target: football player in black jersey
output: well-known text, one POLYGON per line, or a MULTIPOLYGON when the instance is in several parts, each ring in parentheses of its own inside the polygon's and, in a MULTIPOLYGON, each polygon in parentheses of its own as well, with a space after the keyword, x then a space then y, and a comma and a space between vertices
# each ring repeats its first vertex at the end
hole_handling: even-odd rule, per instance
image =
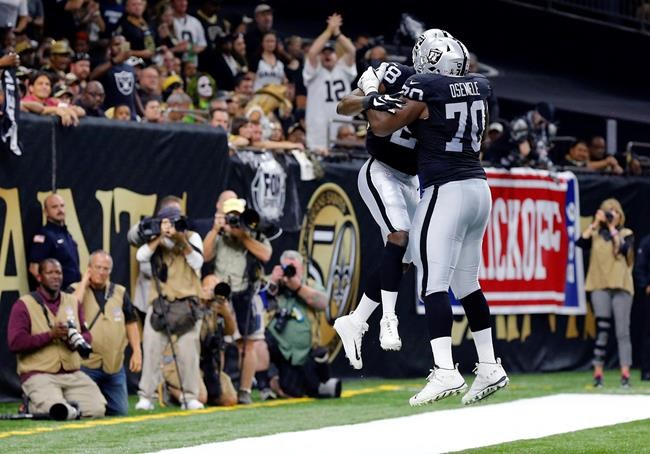
MULTIPOLYGON (((406 126, 385 137, 378 137, 369 130, 367 134, 366 145, 370 157, 360 170, 358 177, 359 192, 380 229, 385 246, 380 264, 366 280, 365 291, 355 311, 349 315, 337 318, 333 326, 342 340, 345 353, 354 369, 362 369, 361 350, 362 337, 368 328, 367 320, 381 302, 383 315, 380 322, 380 345, 385 350, 399 350, 401 346, 395 309, 398 291, 403 271, 403 264, 412 261, 408 252, 408 234, 419 197, 419 184, 417 180, 417 161, 415 151, 416 141, 406 126)), ((379 93, 399 93, 405 81, 416 72, 413 67, 395 63, 383 63, 377 68, 368 68, 360 78, 358 88, 338 102, 337 113, 344 115, 356 115, 370 108, 380 111, 392 111, 401 104, 399 97, 379 96, 379 93)), ((446 31, 431 28, 422 34, 432 37, 449 35, 446 31)))
POLYGON ((402 91, 403 107, 394 114, 369 110, 367 114, 373 133, 379 136, 387 136, 407 125, 417 139, 418 175, 423 189, 413 222, 410 243, 418 273, 418 282, 424 302, 434 360, 434 366, 423 389, 409 400, 411 405, 422 405, 465 391, 468 386, 454 365, 451 344, 452 313, 448 291, 450 287, 465 310, 478 354, 477 375, 469 391, 461 398, 464 405, 476 402, 507 385, 509 380, 499 360, 495 358, 492 340, 489 308, 478 281, 482 250, 482 240, 487 224, 491 207, 491 195, 479 157, 480 147, 488 116, 486 100, 491 90, 488 80, 480 74, 467 74, 470 54, 460 41, 446 37, 430 39, 421 35, 413 49, 413 60, 416 74, 407 80, 402 91))

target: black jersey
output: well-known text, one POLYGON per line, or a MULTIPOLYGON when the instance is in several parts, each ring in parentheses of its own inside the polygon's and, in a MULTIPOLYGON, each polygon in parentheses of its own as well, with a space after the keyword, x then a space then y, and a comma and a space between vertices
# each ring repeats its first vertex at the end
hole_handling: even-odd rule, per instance
POLYGON ((462 77, 457 77, 429 74, 416 74, 407 80, 403 88, 403 95, 410 99, 426 102, 428 109, 428 119, 418 119, 408 127, 417 139, 418 173, 422 188, 454 181, 476 178, 486 179, 486 175, 480 163, 479 152, 488 116, 486 100, 492 91, 486 76, 472 73, 462 77))
MULTIPOLYGON (((368 153, 376 159, 399 171, 411 175, 417 175, 417 157, 415 151, 416 141, 407 127, 404 127, 389 136, 383 137, 379 137, 373 134, 371 130, 368 130, 366 141, 366 146, 368 153)), ((399 93, 406 80, 416 72, 413 67, 395 63, 390 63, 382 81, 385 87, 385 92, 391 94, 399 93)))

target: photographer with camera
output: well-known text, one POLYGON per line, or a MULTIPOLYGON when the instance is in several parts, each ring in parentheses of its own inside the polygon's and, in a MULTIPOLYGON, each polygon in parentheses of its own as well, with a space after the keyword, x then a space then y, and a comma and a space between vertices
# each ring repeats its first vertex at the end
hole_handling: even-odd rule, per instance
POLYGON ((12 306, 9 319, 7 335, 9 350, 17 354, 17 371, 20 377, 22 388, 28 400, 28 412, 35 414, 48 414, 57 419, 75 419, 81 417, 104 417, 106 401, 96 384, 80 370, 82 355, 87 358, 91 351, 90 343, 93 337, 86 328, 82 309, 75 296, 60 292, 63 276, 61 264, 55 259, 48 258, 39 263, 37 279, 39 284, 37 290, 21 297, 12 306), (61 411, 58 415, 57 408, 61 411))
MULTIPOLYGON (((160 234, 160 220, 153 215, 152 217, 147 217, 132 226, 127 233, 127 238, 130 245, 138 248, 160 234)), ((139 267, 139 272, 136 281, 133 303, 136 309, 145 314, 150 301, 149 296, 149 291, 152 286, 151 277, 151 270, 150 263, 138 263, 139 267)), ((174 208, 182 213, 182 199, 173 195, 167 195, 159 200, 156 213, 165 208, 170 207, 174 208)))
POLYGON ((621 377, 621 386, 629 388, 630 367, 632 363, 632 348, 630 338, 630 319, 634 290, 632 274, 634 258, 634 239, 632 230, 624 227, 625 217, 621 204, 613 197, 602 202, 594 217, 593 221, 576 242, 577 246, 591 251, 585 286, 586 291, 591 292, 591 300, 596 320, 597 333, 594 351, 594 387, 603 387, 603 368, 613 312, 619 356, 621 377))
POLYGON ((231 301, 235 312, 238 328, 235 335, 242 360, 238 402, 244 404, 252 403, 251 392, 253 377, 257 367, 257 355, 254 347, 256 342, 264 340, 264 328, 262 320, 263 304, 258 294, 261 275, 261 265, 270 259, 272 251, 270 243, 266 236, 256 229, 259 218, 253 210, 245 210, 245 201, 238 198, 235 192, 227 190, 220 195, 216 205, 215 221, 212 228, 203 241, 205 261, 214 261, 215 268, 214 272, 230 285, 232 290, 231 301))
POLYGON ((125 356, 124 352, 128 342, 132 350, 128 368, 133 372, 140 372, 142 363, 142 355, 140 343, 140 335, 137 322, 138 318, 125 287, 109 281, 113 266, 112 257, 104 250, 96 250, 90 256, 88 268, 81 281, 70 286, 77 300, 81 302, 85 319, 88 321, 88 329, 93 335, 93 351, 87 359, 82 360, 82 369, 99 387, 107 401, 106 412, 107 416, 128 414, 128 397, 126 373, 123 366, 125 356))
MULTIPOLYGON (((224 372, 224 337, 233 335, 236 330, 236 321, 229 302, 230 286, 213 274, 203 277, 201 301, 203 314, 200 335, 200 366, 203 379, 200 383, 199 399, 200 403, 221 406, 234 406, 237 402, 237 392, 234 387, 229 376, 224 372)), ((168 393, 177 401, 180 401, 180 391, 175 364, 171 359, 171 349, 169 345, 165 352, 165 358, 163 368, 163 374, 168 393)))
POLYGON ((186 221, 177 207, 168 206, 158 211, 160 233, 137 250, 136 257, 141 266, 148 263, 151 265, 152 285, 149 295, 150 302, 144 324, 143 341, 144 358, 139 393, 140 398, 135 408, 139 410, 154 410, 155 391, 162 378, 160 365, 163 357, 163 352, 168 343, 172 343, 172 354, 177 366, 181 391, 181 400, 183 409, 192 410, 204 408, 198 399, 199 393, 199 333, 201 322, 200 318, 199 297, 201 289, 200 272, 203 261, 201 240, 198 234, 188 230, 186 221))
POLYGON ((276 365, 279 372, 279 385, 284 394, 293 397, 300 397, 306 395, 313 397, 340 397, 341 381, 330 377, 327 349, 319 346, 319 313, 325 310, 328 304, 328 296, 320 285, 305 278, 303 258, 298 251, 286 250, 281 255, 280 264, 274 267, 270 276, 267 292, 274 300, 269 306, 274 308, 272 318, 267 327, 267 342, 271 357, 271 362, 276 365))

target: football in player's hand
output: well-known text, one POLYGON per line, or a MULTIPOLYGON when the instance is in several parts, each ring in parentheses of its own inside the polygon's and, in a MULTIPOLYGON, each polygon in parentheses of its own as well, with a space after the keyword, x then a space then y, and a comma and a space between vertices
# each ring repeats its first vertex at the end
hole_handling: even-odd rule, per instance
POLYGON ((381 81, 375 69, 371 67, 368 67, 361 76, 357 84, 358 88, 363 91, 363 93, 367 95, 373 93, 378 93, 379 85, 381 81))

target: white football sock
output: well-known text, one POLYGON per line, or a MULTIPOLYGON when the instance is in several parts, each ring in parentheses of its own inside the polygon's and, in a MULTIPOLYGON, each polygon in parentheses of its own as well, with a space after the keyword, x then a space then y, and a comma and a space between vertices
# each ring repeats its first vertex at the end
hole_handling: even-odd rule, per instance
POLYGON ((398 292, 393 292, 381 290, 382 306, 383 315, 391 314, 395 314, 395 310, 398 292))
POLYGON ((493 344, 492 339, 491 328, 486 328, 476 332, 472 332, 472 334, 477 352, 479 362, 486 363, 496 363, 493 344))
POLYGON ((452 355, 452 339, 449 335, 448 337, 442 337, 434 339, 430 341, 434 359, 434 363, 437 367, 445 369, 453 369, 454 367, 452 355))
POLYGON ((361 323, 365 323, 374 311, 374 310, 381 304, 372 300, 364 293, 358 305, 354 311, 351 315, 357 322, 361 323))

